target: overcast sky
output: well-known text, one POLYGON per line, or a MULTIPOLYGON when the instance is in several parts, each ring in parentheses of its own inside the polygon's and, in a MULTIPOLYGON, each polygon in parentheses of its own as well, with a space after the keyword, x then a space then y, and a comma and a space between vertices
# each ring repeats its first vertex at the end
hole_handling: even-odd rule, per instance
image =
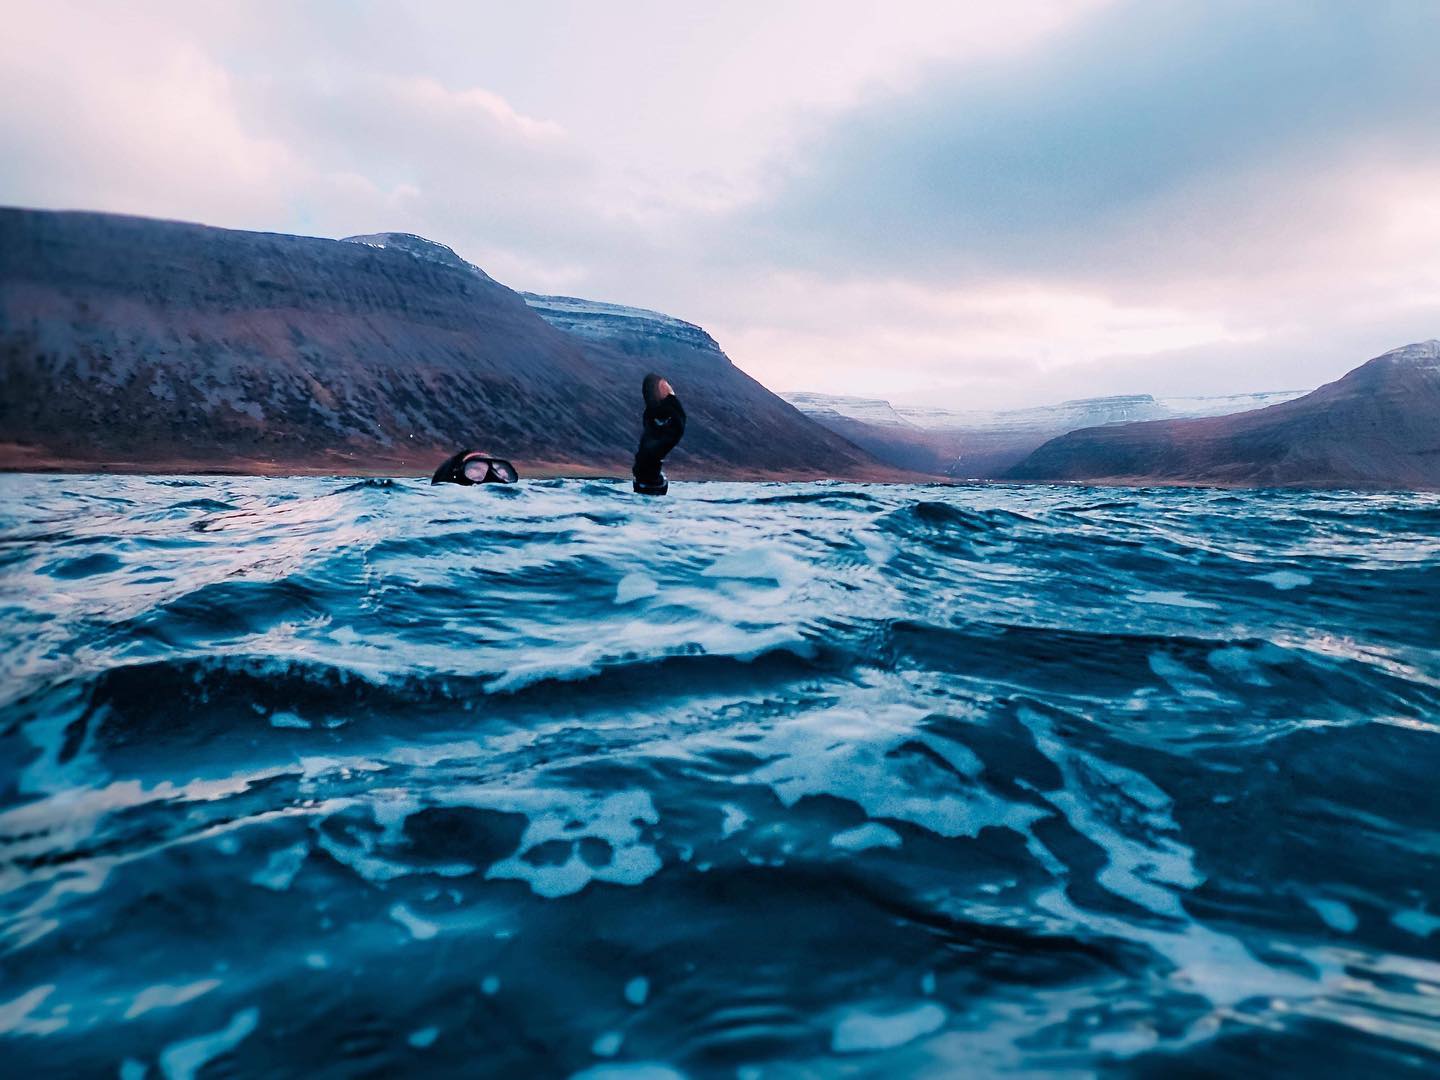
POLYGON ((7 0, 0 42, 0 204, 116 211, 326 237, 398 229, 446 243, 508 285, 658 308, 707 327, 736 363, 772 387, 885 396, 898 403, 994 408, 1124 392, 1215 393, 1312 387, 1393 346, 1440 335, 1440 3, 1435 0, 1191 0, 1011 0, 992 2, 577 2, 77 3, 7 0))

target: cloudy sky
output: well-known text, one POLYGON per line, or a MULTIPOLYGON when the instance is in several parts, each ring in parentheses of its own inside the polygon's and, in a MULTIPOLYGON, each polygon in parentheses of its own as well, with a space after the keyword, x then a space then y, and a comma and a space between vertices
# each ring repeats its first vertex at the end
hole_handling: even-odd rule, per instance
POLYGON ((1440 335, 1440 6, 1435 0, 1013 0, 991 2, 556 2, 78 3, 8 0, 0 43, 0 204, 118 211, 328 237, 395 229, 445 242, 510 286, 655 307, 705 325, 738 364, 774 388, 883 395, 898 403, 994 408, 1121 392, 1215 393, 1312 387, 1397 344, 1440 335))

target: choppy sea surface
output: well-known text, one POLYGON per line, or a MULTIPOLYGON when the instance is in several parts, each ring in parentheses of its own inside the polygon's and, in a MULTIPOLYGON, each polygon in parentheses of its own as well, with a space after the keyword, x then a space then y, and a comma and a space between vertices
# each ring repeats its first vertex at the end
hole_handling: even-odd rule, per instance
POLYGON ((585 1077, 1432 1075, 1440 1068, 1440 497, 1288 492, 676 483, 669 498, 645 501, 615 482, 545 481, 464 490, 407 480, 3 476, 0 500, 0 1069, 12 1076, 213 1077, 429 1074, 585 1077))

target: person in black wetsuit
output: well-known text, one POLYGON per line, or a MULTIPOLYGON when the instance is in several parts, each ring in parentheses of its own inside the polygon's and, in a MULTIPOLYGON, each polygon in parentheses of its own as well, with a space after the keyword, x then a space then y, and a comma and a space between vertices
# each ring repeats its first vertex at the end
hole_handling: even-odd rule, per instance
POLYGON ((685 430, 686 414, 669 382, 658 374, 652 373, 645 376, 642 386, 645 408, 642 422, 643 428, 632 471, 634 476, 634 492, 647 495, 664 495, 668 490, 668 482, 661 468, 662 459, 680 442, 685 430))

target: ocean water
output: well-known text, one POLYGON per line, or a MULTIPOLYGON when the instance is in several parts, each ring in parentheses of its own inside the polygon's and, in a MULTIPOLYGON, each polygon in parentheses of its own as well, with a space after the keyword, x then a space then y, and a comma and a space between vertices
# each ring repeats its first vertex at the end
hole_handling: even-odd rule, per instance
POLYGON ((432 488, 418 481, 0 476, 0 1069, 13 1076, 329 1076, 427 1074, 587 1077, 1433 1075, 1440 1066, 1440 496, 1051 488, 677 483, 670 499, 643 501, 613 482, 538 481, 507 488, 432 488))

